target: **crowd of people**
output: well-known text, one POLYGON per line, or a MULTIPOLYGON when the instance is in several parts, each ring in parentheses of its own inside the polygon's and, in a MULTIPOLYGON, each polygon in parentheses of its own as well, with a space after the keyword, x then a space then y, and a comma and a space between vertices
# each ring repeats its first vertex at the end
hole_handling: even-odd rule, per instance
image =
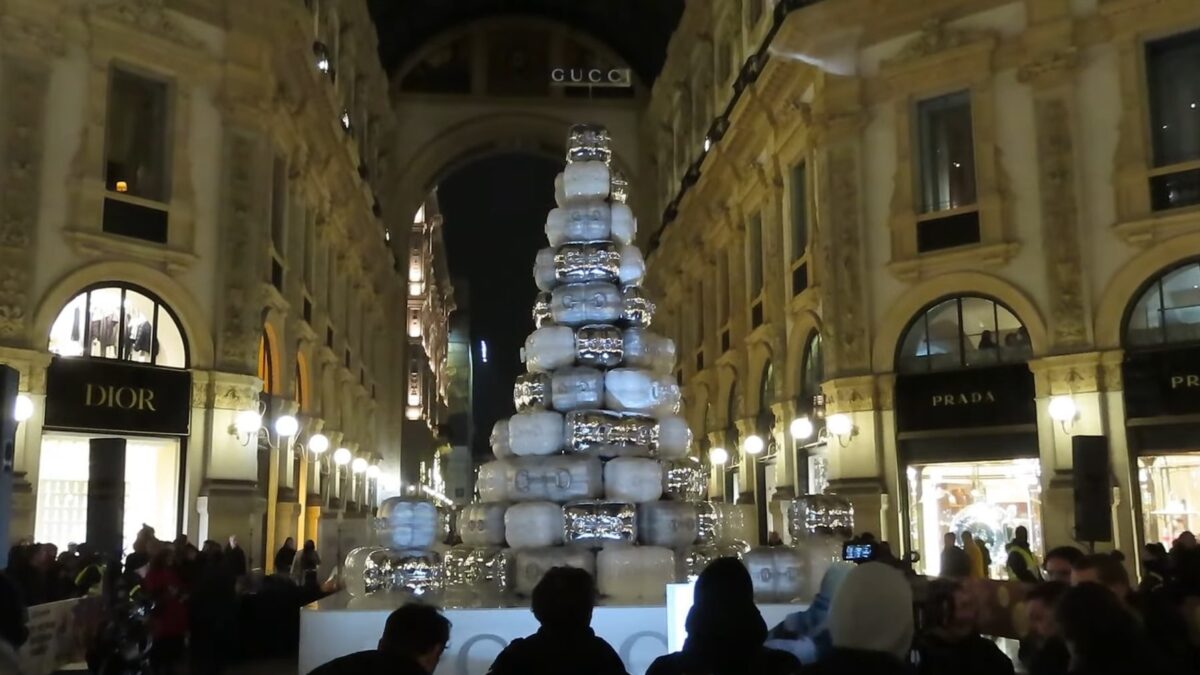
MULTIPOLYGON (((104 618, 89 649, 88 664, 93 673, 127 672, 109 663, 115 657, 127 661, 143 660, 153 673, 183 672, 196 673, 219 673, 238 652, 240 638, 237 627, 246 612, 248 590, 292 589, 282 607, 297 615, 300 605, 324 594, 317 572, 321 562, 311 539, 300 552, 289 537, 274 558, 276 575, 254 581, 245 552, 234 535, 225 546, 209 539, 198 548, 182 535, 173 542, 157 540, 153 528, 145 527, 137 534, 129 553, 121 560, 85 544, 69 546, 61 555, 54 544, 20 543, 10 549, 8 564, 0 578, 0 630, 5 629, 4 619, 11 615, 15 623, 31 606, 95 595, 111 610, 104 618), (129 616, 143 616, 144 627, 131 633, 128 629, 129 616), (131 652, 129 640, 139 643, 131 652)), ((14 653, 27 636, 22 621, 22 629, 0 632, 0 673, 7 654, 14 653)))

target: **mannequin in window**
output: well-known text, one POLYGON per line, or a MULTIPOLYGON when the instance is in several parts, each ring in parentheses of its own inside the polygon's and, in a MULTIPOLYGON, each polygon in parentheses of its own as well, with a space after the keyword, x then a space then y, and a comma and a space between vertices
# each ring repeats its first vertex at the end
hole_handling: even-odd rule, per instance
POLYGON ((977 349, 982 350, 990 349, 995 350, 998 346, 991 330, 984 330, 981 334, 977 349))
POLYGON ((99 293, 93 293, 91 299, 90 323, 89 328, 91 343, 88 348, 92 356, 111 358, 116 357, 120 328, 120 309, 119 304, 113 302, 99 293))
POLYGON ((152 323, 138 312, 129 323, 127 350, 133 360, 149 361, 153 343, 152 323))

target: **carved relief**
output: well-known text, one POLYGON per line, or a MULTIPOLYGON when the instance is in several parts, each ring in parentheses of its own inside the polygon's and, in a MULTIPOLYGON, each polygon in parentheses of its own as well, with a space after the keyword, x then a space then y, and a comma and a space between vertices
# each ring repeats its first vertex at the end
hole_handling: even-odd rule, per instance
POLYGON ((27 341, 28 323, 31 311, 28 290, 31 286, 33 258, 30 251, 36 231, 39 202, 45 101, 48 85, 48 72, 44 66, 19 59, 7 59, 3 76, 5 91, 0 109, 0 129, 4 130, 0 142, 0 270, 0 343, 22 347, 27 341))
POLYGON ((942 19, 932 19, 924 23, 919 34, 908 43, 892 58, 885 60, 885 64, 898 65, 921 59, 938 53, 967 45, 979 41, 989 39, 992 35, 983 31, 952 28, 942 19))
POLYGON ((94 15, 115 19, 132 25, 141 31, 157 35, 165 40, 178 45, 191 48, 198 48, 203 45, 197 38, 184 30, 170 18, 165 6, 165 0, 116 0, 101 4, 92 10, 94 15))
POLYGON ((1043 226, 1042 228, 1050 293, 1053 344, 1059 347, 1073 347, 1086 343, 1086 313, 1079 247, 1072 133, 1070 126, 1070 110, 1066 100, 1056 96, 1042 96, 1035 100, 1043 226))
POLYGON ((256 369, 257 352, 262 330, 259 319, 258 276, 259 262, 253 251, 258 250, 255 233, 258 229, 258 195, 255 178, 257 144, 250 138, 236 133, 230 135, 229 146, 228 200, 222 260, 225 266, 226 287, 224 297, 224 311, 220 353, 222 367, 233 372, 253 373, 256 369))
POLYGON ((829 346, 832 365, 836 373, 870 368, 866 315, 864 309, 860 252, 862 247, 858 208, 859 203, 857 145, 852 142, 842 142, 828 149, 825 154, 827 165, 823 173, 828 181, 828 221, 823 228, 822 263, 828 274, 828 282, 823 288, 827 335, 824 343, 829 346))

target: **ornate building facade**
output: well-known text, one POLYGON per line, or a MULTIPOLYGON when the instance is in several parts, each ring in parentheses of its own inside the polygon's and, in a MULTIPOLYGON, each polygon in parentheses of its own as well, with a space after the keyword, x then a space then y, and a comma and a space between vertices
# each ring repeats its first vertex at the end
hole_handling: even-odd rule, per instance
POLYGON ((920 551, 926 571, 936 571, 943 532, 972 529, 998 551, 1017 525, 1028 525, 1039 548, 1106 537, 1127 552, 1146 541, 1168 541, 1198 522, 1196 345, 1200 335, 1200 79, 1186 63, 1200 54, 1200 5, 1186 0, 939 0, 928 2, 840 0, 806 3, 736 0, 688 3, 652 97, 642 139, 653 155, 661 229, 648 233, 650 285, 659 293, 663 322, 677 341, 691 424, 714 470, 712 494, 757 502, 761 533, 786 530, 783 507, 794 495, 827 490, 852 498, 858 525, 905 551, 920 551), (1085 500, 1076 521, 1074 499, 1085 500))
POLYGON ((363 520, 380 493, 397 488, 402 418, 405 364, 404 317, 406 279, 389 246, 389 222, 409 226, 377 189, 394 169, 393 117, 365 0, 263 0, 250 3, 179 0, 114 0, 80 3, 10 0, 0 5, 0 145, 3 219, 0 360, 18 370, 26 413, 17 434, 14 534, 59 543, 84 541, 88 489, 97 490, 96 437, 124 437, 124 471, 108 478, 125 485, 123 542, 145 522, 164 540, 182 532, 195 541, 238 534, 254 565, 270 567, 272 550, 287 536, 317 540, 332 561, 337 533, 363 520))

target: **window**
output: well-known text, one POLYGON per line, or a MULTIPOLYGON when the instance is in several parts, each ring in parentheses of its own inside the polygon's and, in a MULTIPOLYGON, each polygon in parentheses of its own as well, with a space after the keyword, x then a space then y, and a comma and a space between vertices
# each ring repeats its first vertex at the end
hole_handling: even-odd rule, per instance
POLYGON ((917 108, 922 209, 924 213, 952 210, 974 205, 976 201, 975 172, 970 97, 969 92, 960 92, 920 102, 917 108))
POLYGON ((695 324, 695 343, 698 347, 702 347, 704 338, 704 315, 703 308, 705 295, 703 282, 701 279, 696 286, 696 294, 694 306, 695 324))
POLYGON ((791 250, 793 262, 804 257, 807 251, 808 235, 807 190, 807 177, 806 166, 803 162, 793 167, 791 185, 792 189, 791 250))
POLYGON ((760 215, 756 214, 751 219, 747 227, 747 249, 746 254, 747 258, 748 288, 751 301, 761 294, 763 286, 763 261, 762 238, 762 220, 760 215))
POLYGON ((803 405, 811 404, 812 398, 822 393, 820 387, 824 377, 824 369, 822 343, 820 333, 813 332, 809 338, 803 354, 800 384, 800 398, 803 405))
POLYGON ((87 289, 68 302, 51 326, 48 351, 67 358, 78 356, 121 360, 184 369, 188 364, 187 346, 175 314, 149 291, 132 286, 104 285, 87 289))
POLYGON ((277 393, 275 386, 275 372, 274 355, 272 351, 270 341, 265 332, 260 337, 260 341, 258 353, 257 376, 263 383, 263 387, 262 394, 269 395, 277 393))
POLYGON ((964 296, 940 301, 927 308, 912 323, 902 338, 897 366, 900 372, 926 372, 990 366, 1006 363, 1024 362, 1032 354, 1028 331, 1010 310, 993 300, 981 297, 964 296))
POLYGON ((315 213, 310 210, 303 209, 303 202, 297 203, 304 212, 304 233, 301 247, 302 253, 302 271, 305 289, 311 293, 314 287, 316 238, 315 231, 315 213))
POLYGON ((1134 304, 1126 321, 1125 339, 1127 346, 1141 347, 1192 342, 1200 341, 1200 262, 1191 262, 1170 270, 1153 280, 1134 304))
POLYGON ((1200 60, 1200 31, 1193 31, 1146 44, 1146 59, 1154 169, 1150 181, 1152 207, 1157 210, 1200 204, 1200 77, 1195 66, 1200 60))
POLYGON ((717 279, 717 310, 718 326, 723 326, 729 321, 730 303, 730 284, 729 262, 728 257, 723 250, 718 254, 717 265, 718 278, 717 279))
POLYGON ((166 202, 169 197, 167 158, 168 102, 168 89, 165 83, 137 75, 115 68, 111 73, 106 136, 106 184, 109 191, 153 201, 166 202))
POLYGON ((271 197, 271 239, 277 259, 283 257, 285 253, 286 229, 286 204, 288 193, 287 159, 279 155, 275 155, 273 161, 271 197))

